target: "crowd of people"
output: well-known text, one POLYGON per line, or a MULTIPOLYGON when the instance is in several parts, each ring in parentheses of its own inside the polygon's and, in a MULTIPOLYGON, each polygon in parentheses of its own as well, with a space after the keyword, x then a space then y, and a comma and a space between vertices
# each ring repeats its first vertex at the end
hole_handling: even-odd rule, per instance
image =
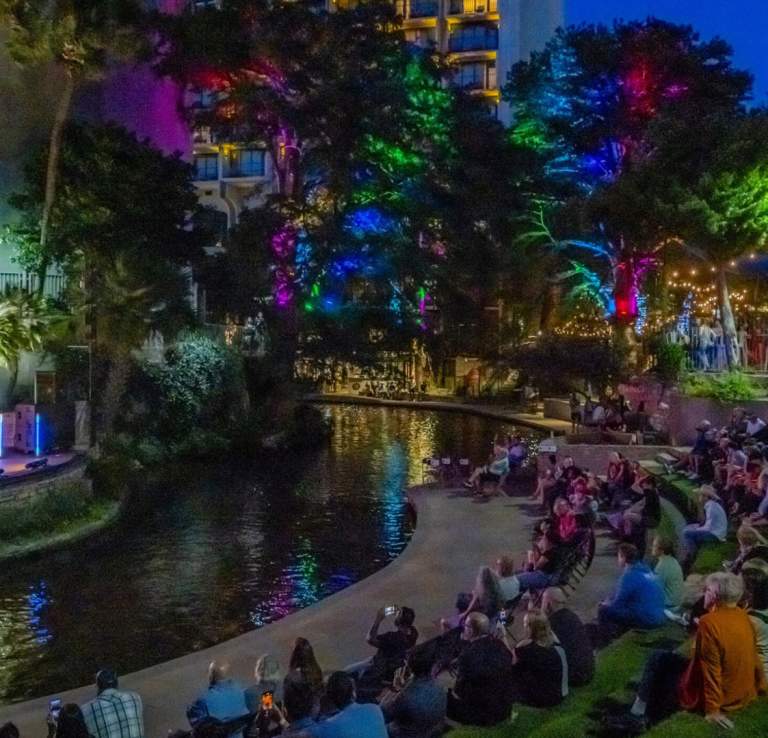
MULTIPOLYGON (((595 674, 595 652, 629 629, 653 630, 673 621, 692 631, 693 647, 689 656, 670 649, 652 652, 645 665, 634 702, 625 712, 604 717, 609 728, 630 736, 679 709, 702 712, 707 721, 726 728, 732 725, 730 715, 766 691, 768 667, 768 543, 757 529, 765 523, 767 465, 760 438, 765 426, 737 409, 727 427, 717 430, 703 420, 696 445, 669 468, 700 481, 701 522, 685 526, 678 542, 655 535, 650 551, 651 566, 645 561, 645 542, 661 520, 661 506, 655 480, 617 451, 612 453, 602 476, 578 467, 572 458, 551 456, 532 497, 541 506, 542 518, 534 525, 531 548, 518 558, 506 552, 491 566, 480 566, 472 591, 458 593, 454 612, 442 620, 442 633, 420 643, 414 610, 404 605, 380 608, 365 638, 374 653, 367 659, 325 676, 309 641, 298 637, 284 672, 278 659, 267 653, 257 661, 252 685, 230 678, 227 663, 212 663, 199 695, 187 709, 189 728, 178 731, 176 737, 210 738, 292 736, 296 738, 437 738, 453 723, 487 726, 506 720, 516 704, 548 709, 564 702, 572 688, 588 684, 595 674), (594 527, 602 525, 617 538, 618 577, 612 595, 597 605, 594 620, 585 624, 568 606, 568 594, 588 568, 594 553, 594 527), (694 598, 684 576, 699 547, 724 540, 730 527, 737 529, 738 554, 705 580, 694 598)), ((50 735, 56 738, 144 738, 142 701, 138 694, 119 688, 116 674, 105 668, 96 677, 96 697, 83 705, 65 704, 49 716, 50 735)), ((519 439, 496 437, 489 464, 520 456, 519 439)), ((0 729, 0 738, 20 738, 9 723, 0 729)), ((475 479, 495 472, 487 467, 475 479)))

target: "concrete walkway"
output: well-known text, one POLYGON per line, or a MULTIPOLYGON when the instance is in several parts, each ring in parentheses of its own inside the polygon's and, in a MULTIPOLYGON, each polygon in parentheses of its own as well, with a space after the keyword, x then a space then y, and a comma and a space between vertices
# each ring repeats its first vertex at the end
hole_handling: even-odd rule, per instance
MULTIPOLYGON (((185 708, 205 686, 207 664, 215 658, 231 662, 233 675, 248 684, 256 659, 265 652, 274 653, 285 667, 294 639, 301 635, 310 639, 323 670, 331 671, 372 654, 363 640, 377 607, 388 604, 407 604, 415 609, 422 639, 436 635, 438 618, 451 613, 457 590, 470 590, 479 564, 493 563, 500 553, 509 552, 517 557, 529 547, 531 523, 540 515, 524 497, 502 497, 478 504, 460 493, 421 487, 411 492, 418 511, 418 522, 412 541, 398 559, 366 579, 284 619, 208 649, 125 676, 120 685, 139 692, 145 703, 146 738, 163 738, 168 730, 186 726, 185 708)), ((591 569, 572 598, 572 607, 587 617, 594 617, 595 605, 608 593, 616 575, 611 543, 598 538, 598 550, 591 569)), ((44 721, 50 696, 0 708, 0 724, 9 719, 18 725, 24 738, 42 738, 46 733, 44 721)), ((92 697, 95 689, 90 686, 57 695, 65 702, 82 702, 92 697)), ((119 613, 113 613, 115 629, 121 627, 119 613)))
POLYGON ((348 394, 309 394, 304 397, 308 402, 345 404, 376 405, 385 406, 467 413, 529 427, 543 432, 561 435, 571 432, 571 422, 545 417, 539 414, 521 412, 511 407, 474 404, 457 401, 429 399, 416 401, 396 400, 348 394))

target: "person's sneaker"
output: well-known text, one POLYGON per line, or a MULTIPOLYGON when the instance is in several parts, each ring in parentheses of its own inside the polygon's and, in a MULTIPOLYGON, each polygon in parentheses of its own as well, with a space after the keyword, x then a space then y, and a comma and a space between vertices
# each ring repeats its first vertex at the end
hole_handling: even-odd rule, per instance
POLYGON ((679 614, 669 609, 665 609, 664 612, 665 616, 671 621, 677 623, 683 627, 687 628, 690 623, 690 615, 686 613, 679 614))
POLYGON ((603 735, 625 736, 635 736, 640 735, 647 730, 648 726, 647 719, 643 716, 637 716, 627 712, 622 715, 607 715, 602 722, 603 735))
POLYGON ((468 481, 464 481, 463 484, 464 487, 468 489, 473 489, 474 487, 474 485, 468 481))

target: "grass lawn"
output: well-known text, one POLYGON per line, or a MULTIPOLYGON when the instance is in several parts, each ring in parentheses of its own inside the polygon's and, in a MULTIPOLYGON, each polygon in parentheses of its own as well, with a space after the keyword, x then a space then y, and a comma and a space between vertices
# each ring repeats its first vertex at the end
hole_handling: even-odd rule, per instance
MULTIPOLYGON (((630 704, 634 696, 635 686, 650 651, 656 648, 672 648, 682 643, 686 635, 680 627, 672 624, 656 631, 631 631, 597 655, 595 678, 590 685, 573 690, 567 700, 557 708, 542 710, 521 706, 515 707, 516 719, 491 728, 460 727, 449 734, 456 738, 584 738, 599 734, 599 719, 590 716, 604 699, 609 698, 630 704)), ((762 699, 732 717, 736 726, 734 731, 724 731, 706 723, 700 715, 680 713, 657 725, 645 735, 651 738, 711 738, 728 735, 734 738, 755 738, 768 736, 768 701, 762 699)), ((706 573, 721 569, 721 561, 734 558, 736 545, 733 540, 721 544, 702 547, 692 569, 697 573, 706 573)), ((668 515, 663 515, 657 533, 677 538, 674 523, 668 515)), ((685 480, 680 480, 682 485, 695 486, 685 480)))

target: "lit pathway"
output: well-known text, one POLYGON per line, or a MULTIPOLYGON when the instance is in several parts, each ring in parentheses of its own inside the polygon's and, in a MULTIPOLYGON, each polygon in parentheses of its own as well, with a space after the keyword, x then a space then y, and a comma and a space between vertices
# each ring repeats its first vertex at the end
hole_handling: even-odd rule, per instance
MULTIPOLYGON (((493 562, 500 552, 509 551, 516 556, 527 550, 533 513, 526 499, 501 497, 479 504, 457 493, 422 488, 413 493, 420 517, 412 540, 401 556, 378 573, 316 604, 269 625, 208 649, 121 678, 121 686, 138 691, 145 701, 146 738, 163 738, 169 729, 186 726, 185 708, 204 687, 207 666, 213 658, 229 660, 235 677, 249 683, 255 660, 264 652, 274 653, 285 666, 295 637, 301 635, 311 640, 323 670, 331 671, 372 654, 363 641, 376 609, 385 604, 407 604, 415 609, 422 638, 436 634, 438 617, 450 614, 458 590, 471 588, 479 564, 493 562)), ((614 576, 613 558, 606 555, 606 545, 601 539, 593 566, 573 598, 573 607, 589 616, 594 615, 594 605, 607 593, 614 576)), ((0 708, 0 724, 9 719, 17 723, 24 738, 42 738, 46 733, 44 722, 48 697, 0 708)), ((58 695, 66 702, 83 702, 93 694, 93 686, 58 695)), ((119 613, 111 613, 113 628, 122 628, 119 613)))
POLYGON ((422 401, 394 400, 351 394, 342 394, 306 394, 305 399, 311 402, 390 406, 411 409, 439 410, 472 414, 530 427, 537 430, 557 434, 564 434, 571 432, 571 422, 545 417, 539 414, 521 412, 510 407, 467 403, 456 400, 427 399, 422 401))

